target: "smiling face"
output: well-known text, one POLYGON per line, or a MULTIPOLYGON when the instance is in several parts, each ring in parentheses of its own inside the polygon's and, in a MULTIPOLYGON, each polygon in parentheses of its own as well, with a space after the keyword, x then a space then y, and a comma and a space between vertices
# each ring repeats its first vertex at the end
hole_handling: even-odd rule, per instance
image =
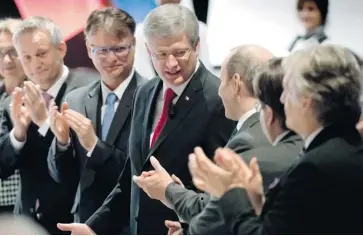
POLYGON ((26 75, 30 79, 35 83, 40 85, 41 89, 48 90, 55 82, 58 78, 62 70, 63 60, 66 53, 66 45, 64 41, 57 45, 54 45, 51 39, 50 34, 42 30, 35 30, 33 31, 25 32, 19 36, 18 40, 15 46, 19 55, 21 61, 26 75))
POLYGON ((124 30, 128 32, 121 39, 110 33, 100 28, 95 32, 87 36, 87 45, 89 56, 92 60, 96 68, 100 73, 103 79, 114 80, 127 77, 132 69, 134 60, 135 48, 135 40, 133 36, 129 30, 124 30))

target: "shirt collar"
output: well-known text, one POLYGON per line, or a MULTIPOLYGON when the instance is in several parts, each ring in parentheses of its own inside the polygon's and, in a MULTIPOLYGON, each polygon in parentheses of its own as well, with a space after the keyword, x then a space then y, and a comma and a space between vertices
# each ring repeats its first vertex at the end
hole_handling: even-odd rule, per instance
POLYGON ((273 141, 273 146, 275 146, 281 142, 281 140, 291 131, 286 131, 277 136, 274 142, 273 141))
POLYGON ((127 78, 114 90, 112 91, 106 86, 102 80, 101 81, 102 98, 103 104, 106 104, 106 100, 109 93, 113 92, 117 96, 118 100, 121 100, 122 97, 131 80, 135 73, 135 69, 133 68, 131 72, 127 78))
POLYGON ((62 68, 62 72, 60 76, 56 81, 47 91, 48 94, 50 95, 54 98, 56 98, 63 84, 66 80, 69 74, 69 70, 67 66, 63 65, 62 68))
POLYGON ((316 137, 323 129, 325 127, 322 127, 318 129, 312 133, 305 139, 304 146, 305 149, 308 149, 309 146, 316 137))
POLYGON ((257 105, 250 110, 243 114, 241 118, 239 120, 237 124, 237 128, 238 132, 249 117, 250 117, 257 112, 258 112, 258 106, 260 105, 257 105))
POLYGON ((163 96, 165 96, 165 91, 169 88, 170 88, 174 91, 178 98, 179 97, 180 97, 186 87, 189 83, 191 79, 197 71, 199 69, 200 65, 200 63, 198 59, 197 62, 195 69, 193 73, 189 78, 189 79, 182 84, 178 86, 168 85, 165 84, 167 83, 163 83, 163 96))

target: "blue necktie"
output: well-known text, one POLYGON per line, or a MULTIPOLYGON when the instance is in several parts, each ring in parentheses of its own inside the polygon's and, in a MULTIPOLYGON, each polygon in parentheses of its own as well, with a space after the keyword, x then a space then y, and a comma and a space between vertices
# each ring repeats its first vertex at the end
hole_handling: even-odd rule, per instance
POLYGON ((110 127, 114 116, 115 111, 114 109, 114 105, 118 98, 117 97, 114 93, 109 93, 106 99, 106 109, 103 120, 102 129, 102 140, 105 141, 110 127))

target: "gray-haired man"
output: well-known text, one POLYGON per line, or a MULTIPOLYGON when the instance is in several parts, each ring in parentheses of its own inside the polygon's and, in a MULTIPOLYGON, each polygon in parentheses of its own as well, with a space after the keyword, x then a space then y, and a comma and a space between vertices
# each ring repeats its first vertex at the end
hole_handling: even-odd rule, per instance
POLYGON ((49 127, 48 104, 53 101, 59 105, 69 91, 87 84, 98 77, 80 77, 62 64, 67 48, 58 26, 49 19, 42 17, 30 17, 21 23, 15 30, 13 36, 13 44, 22 63, 25 73, 30 81, 25 81, 23 89, 16 87, 10 99, 5 101, 6 116, 9 120, 8 124, 10 132, 2 137, 0 141, 0 163, 2 178, 11 173, 16 169, 20 169, 21 181, 21 190, 15 208, 14 213, 30 215, 48 230, 51 234, 60 234, 55 225, 59 221, 71 221, 70 209, 74 195, 73 186, 60 186, 50 177, 47 165, 47 156, 49 147, 54 136, 49 127))

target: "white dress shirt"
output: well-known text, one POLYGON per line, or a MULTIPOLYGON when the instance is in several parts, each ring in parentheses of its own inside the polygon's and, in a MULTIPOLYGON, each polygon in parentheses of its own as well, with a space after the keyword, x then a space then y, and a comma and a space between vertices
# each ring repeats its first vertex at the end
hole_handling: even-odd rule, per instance
POLYGON ((191 79, 194 75, 200 66, 200 63, 198 59, 195 70, 188 80, 186 81, 182 84, 178 86, 167 85, 163 82, 163 92, 159 93, 156 104, 155 109, 153 122, 152 129, 153 131, 150 136, 150 140, 149 144, 151 145, 153 134, 154 136, 154 131, 161 116, 165 97, 165 93, 168 88, 170 88, 175 92, 176 96, 173 100, 173 104, 177 104, 176 103, 189 83, 191 79))
MULTIPOLYGON (((101 116, 101 124, 103 121, 104 117, 107 106, 106 101, 107 97, 109 94, 109 93, 113 92, 117 97, 117 100, 114 105, 114 111, 116 112, 118 106, 123 95, 131 81, 133 76, 134 76, 135 71, 134 67, 131 72, 127 78, 114 90, 112 91, 103 83, 103 80, 101 83, 102 99, 101 116)), ((91 151, 87 152, 87 156, 90 157, 91 157, 92 154, 95 147, 96 146, 94 146, 91 151)), ((112 129, 112 127, 109 128, 112 129)), ((97 105, 96 103, 95 106, 97 105)))
POLYGON ((274 142, 273 141, 273 146, 276 146, 287 134, 291 131, 286 131, 277 136, 274 142))
POLYGON ((304 144, 304 148, 307 149, 310 145, 312 142, 317 136, 324 128, 325 127, 322 127, 313 132, 305 139, 304 144))
POLYGON ((248 118, 249 118, 254 114, 257 112, 258 112, 258 105, 256 106, 242 115, 242 116, 239 120, 236 127, 237 131, 239 131, 248 118))
MULTIPOLYGON (((53 97, 52 101, 51 102, 56 98, 63 84, 66 80, 69 74, 69 70, 67 66, 63 65, 61 76, 56 81, 46 92, 53 97)), ((23 147, 26 141, 20 142, 19 141, 15 139, 14 133, 14 129, 12 129, 10 133, 10 141, 15 151, 20 151, 23 147)), ((44 137, 47 133, 49 129, 49 116, 48 118, 44 124, 38 129, 39 134, 40 134, 44 137)))

